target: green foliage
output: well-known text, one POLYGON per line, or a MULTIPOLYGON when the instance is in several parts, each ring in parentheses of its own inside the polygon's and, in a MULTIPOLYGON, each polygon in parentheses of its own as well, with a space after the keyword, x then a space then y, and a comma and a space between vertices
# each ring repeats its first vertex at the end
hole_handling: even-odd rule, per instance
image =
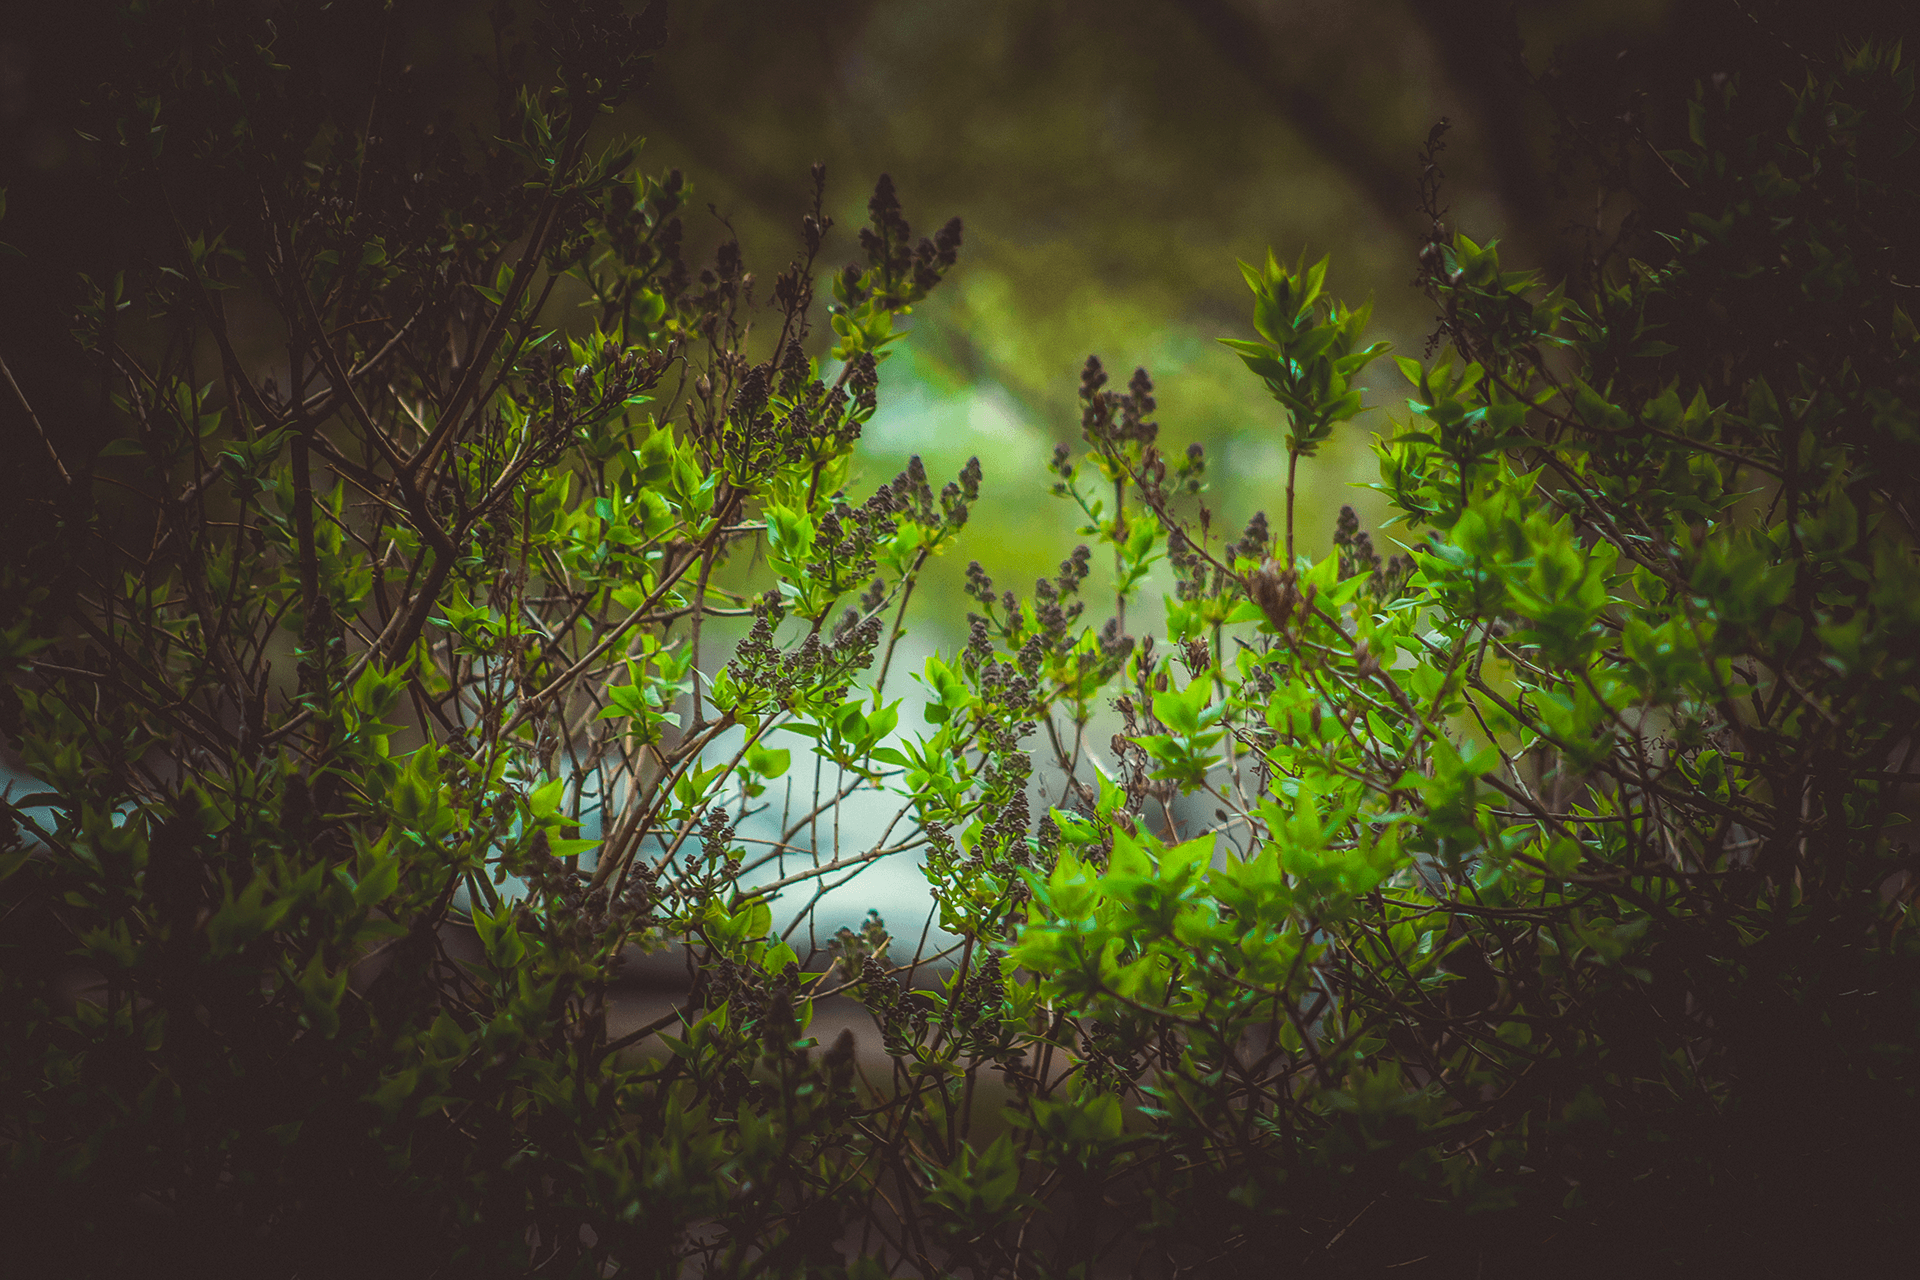
POLYGON ((1357 414, 1367 315, 1324 296, 1325 263, 1245 268, 1258 340, 1231 343, 1279 404, 1290 463, 1284 522, 1223 537, 1205 503, 1205 452, 1163 457, 1146 371, 1115 392, 1095 359, 1080 378, 1082 449, 1056 452, 1054 489, 1087 539, 1024 599, 972 569, 967 645, 921 664, 918 718, 887 687, 916 576, 957 538, 983 478, 976 463, 936 494, 919 462, 861 501, 851 459, 897 325, 956 261, 958 223, 916 244, 887 180, 829 306, 837 372, 808 353, 823 174, 797 256, 760 307, 735 246, 695 276, 678 255, 684 178, 644 176, 592 127, 639 79, 650 30, 607 5, 552 15, 547 87, 506 94, 496 139, 380 153, 359 110, 313 108, 294 69, 304 31, 135 13, 134 32, 190 52, 107 94, 100 135, 128 185, 180 193, 162 234, 90 295, 78 321, 122 434, 70 469, 76 585, 12 591, 5 729, 43 791, 6 800, 7 955, 1 967, 8 1209, 76 1222, 63 1269, 112 1273, 152 1250, 250 1272, 844 1276, 1269 1270, 1664 1261, 1805 1271, 1892 1238, 1914 1190, 1890 1169, 1916 1116, 1912 855, 1899 840, 1920 707, 1913 326, 1898 296, 1911 245, 1913 78, 1894 49, 1864 46, 1787 91, 1730 79, 1702 93, 1687 143, 1662 155, 1685 215, 1583 287, 1552 291, 1438 220, 1421 268, 1448 350, 1401 364, 1411 417, 1375 449, 1409 552, 1383 557, 1349 512, 1323 560, 1295 554, 1295 470, 1357 414), (908 955, 877 916, 813 945, 824 893, 894 857, 919 857, 949 951, 908 955), (608 1029, 623 959, 682 947, 693 986, 652 1024, 608 1029), (225 294, 271 315, 288 348, 272 379, 239 350, 225 294), (807 1034, 832 999, 863 1005, 879 1054, 807 1034), (1095 547, 1113 556, 1111 619, 1083 621, 1095 547), (1129 631, 1128 604, 1165 583, 1165 636, 1129 631), (862 803, 892 812, 866 846, 840 832, 862 803))

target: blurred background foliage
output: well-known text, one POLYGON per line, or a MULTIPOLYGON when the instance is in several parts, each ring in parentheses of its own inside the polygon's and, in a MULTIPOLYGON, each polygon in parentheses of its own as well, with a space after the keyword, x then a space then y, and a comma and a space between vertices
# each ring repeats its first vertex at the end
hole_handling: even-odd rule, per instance
MULTIPOLYGON (((960 214, 968 232, 960 271, 913 319, 914 335, 884 367, 880 411, 863 443, 869 486, 921 453, 936 476, 980 455, 987 483, 966 548, 931 579, 943 646, 963 637, 965 559, 1013 585, 1050 572, 1073 544, 1069 512, 1046 495, 1050 446, 1078 435, 1078 369, 1096 351, 1120 382, 1140 364, 1155 377, 1164 452, 1202 442, 1210 456, 1210 505, 1228 529, 1277 502, 1284 466, 1279 409, 1216 338, 1248 335, 1247 303, 1234 259, 1331 253, 1330 291, 1355 302, 1374 298, 1376 334, 1416 354, 1433 322, 1411 279, 1424 231, 1418 205, 1422 145, 1436 120, 1450 119, 1442 200, 1460 231, 1506 242, 1506 261, 1576 276, 1581 247, 1620 235, 1630 196, 1596 203, 1593 161, 1569 155, 1611 149, 1626 170, 1656 162, 1646 139, 1671 135, 1692 82, 1741 63, 1744 45, 1829 38, 1836 7, 1764 0, 1051 0, 657 0, 669 33, 650 86, 606 130, 646 137, 643 167, 683 170, 696 191, 686 235, 693 262, 733 235, 764 281, 782 267, 807 196, 809 163, 827 163, 840 252, 848 255, 875 177, 890 172, 918 229, 960 214)), ((85 434, 100 407, 65 335, 76 270, 105 272, 143 229, 137 193, 101 191, 88 144, 73 130, 111 0, 79 0, 56 6, 14 6, 0 29, 0 182, 12 195, 1 238, 21 251, 0 261, 0 342, 40 414, 64 434, 85 434)), ((494 66, 539 15, 528 6, 464 0, 397 0, 387 48, 342 50, 340 75, 367 78, 398 65, 407 92, 442 102, 450 125, 486 138, 497 129, 494 66)), ((1375 478, 1366 438, 1405 414, 1399 377, 1385 360, 1371 370, 1370 412, 1312 463, 1302 500, 1303 551, 1322 551, 1341 503, 1354 502, 1369 526, 1383 510, 1354 485, 1375 478)), ((40 463, 12 401, 0 404, 7 486, 34 492, 40 463)))
MULTIPOLYGON (((1072 542, 1041 465, 1055 441, 1078 436, 1078 369, 1096 352, 1120 381, 1138 364, 1154 376, 1166 453, 1198 441, 1208 449, 1213 507, 1231 527, 1276 502, 1285 466, 1278 409, 1216 338, 1248 334, 1247 298, 1233 259, 1332 253, 1331 290, 1350 299, 1376 298, 1376 327, 1400 348, 1420 346, 1432 319, 1409 283, 1422 230, 1416 207, 1420 144, 1440 116, 1456 122, 1447 164, 1453 212, 1479 237, 1525 228, 1521 257, 1551 255, 1538 214, 1551 138, 1532 134, 1515 100, 1556 47, 1652 45, 1667 14, 1662 0, 1524 4, 1512 29, 1498 6, 1449 3, 1303 3, 1298 0, 1064 0, 854 0, 785 6, 679 0, 666 6, 672 44, 629 127, 648 136, 651 162, 682 167, 741 237, 750 262, 774 260, 801 211, 803 161, 822 158, 835 176, 841 225, 857 224, 872 175, 889 171, 918 221, 962 215, 968 231, 961 268, 916 318, 916 332, 884 370, 881 409, 862 444, 878 478, 918 451, 940 475, 977 453, 987 468, 985 495, 962 553, 1017 584, 1050 572, 1072 542)), ((1301 522, 1316 546, 1330 538, 1338 506, 1371 498, 1349 486, 1375 478, 1366 435, 1388 425, 1379 409, 1317 461, 1301 522)), ((1398 391, 1383 364, 1370 404, 1390 405, 1398 391)), ((688 228, 694 243, 726 233, 696 217, 688 228)), ((951 591, 963 560, 942 573, 951 591)))

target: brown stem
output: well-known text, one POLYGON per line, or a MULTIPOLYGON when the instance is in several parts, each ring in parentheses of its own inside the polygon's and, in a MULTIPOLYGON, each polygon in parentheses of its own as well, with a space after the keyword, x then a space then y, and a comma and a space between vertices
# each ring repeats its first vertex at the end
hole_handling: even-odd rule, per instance
POLYGON ((1298 449, 1290 449, 1288 456, 1288 469, 1285 493, 1285 528, 1286 568, 1295 569, 1295 507, 1297 462, 1299 457, 1298 449))
POLYGON ((0 370, 32 425, 64 483, 70 487, 73 482, 72 477, 65 467, 52 443, 50 436, 44 428, 4 360, 0 357, 0 370))

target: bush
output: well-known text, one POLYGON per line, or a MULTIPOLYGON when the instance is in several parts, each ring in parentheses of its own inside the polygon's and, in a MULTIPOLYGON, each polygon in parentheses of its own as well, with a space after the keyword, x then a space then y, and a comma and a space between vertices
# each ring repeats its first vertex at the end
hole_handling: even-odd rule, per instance
POLYGON ((1296 467, 1359 412, 1368 316, 1323 294, 1325 263, 1245 267, 1258 338, 1230 344, 1280 405, 1290 466, 1285 515, 1223 534, 1204 504, 1205 454, 1161 455, 1145 371, 1118 392, 1091 359, 1081 378, 1083 448, 1055 451, 1056 488, 1113 571, 1113 619, 1083 622, 1095 550, 1077 548, 1024 599, 972 572, 969 642, 920 669, 925 725, 902 729, 894 657, 917 576, 958 538, 982 478, 976 464, 938 491, 920 466, 861 498, 850 461, 898 321, 956 262, 958 221, 917 243, 884 177, 854 264, 832 276, 832 363, 809 353, 816 269, 829 231, 819 170, 798 253, 761 302, 733 244, 695 276, 679 253, 686 181, 644 175, 592 126, 639 83, 659 32, 607 3, 553 10, 493 141, 463 142, 395 82, 330 64, 328 50, 376 50, 360 14, 211 5, 141 11, 99 103, 101 150, 141 199, 126 272, 90 281, 78 323, 120 433, 91 447, 42 431, 59 476, 45 537, 7 570, 5 729, 43 790, 7 802, 3 1197, 21 1258, 67 1274, 118 1273, 160 1256, 248 1274, 1029 1275, 1516 1271, 1521 1264, 1794 1275, 1872 1261, 1912 1203, 1916 943, 1901 927, 1920 875, 1899 835, 1920 701, 1914 384, 1913 77, 1894 47, 1852 48, 1788 89, 1734 77, 1700 91, 1686 142, 1659 153, 1672 221, 1553 292, 1434 217, 1419 280, 1440 309, 1439 357, 1398 360, 1413 416, 1375 450, 1409 554, 1384 554, 1349 515, 1317 562, 1292 524, 1296 467), (876 919, 799 954, 823 892, 884 859, 919 856, 953 949, 913 954, 876 919), (677 946, 693 986, 667 1019, 612 1034, 606 1008, 623 959, 677 946), (892 1067, 878 1080, 844 1037, 822 1053, 807 1033, 815 1001, 863 1002, 892 1067), (837 815, 882 793, 898 810, 868 845, 842 837, 837 815), (1170 575, 1164 633, 1130 632, 1129 602, 1170 575))

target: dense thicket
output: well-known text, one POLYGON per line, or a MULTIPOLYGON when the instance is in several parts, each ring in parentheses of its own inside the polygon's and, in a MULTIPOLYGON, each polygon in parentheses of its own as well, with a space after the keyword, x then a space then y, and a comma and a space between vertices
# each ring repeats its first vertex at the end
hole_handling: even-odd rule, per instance
POLYGON ((1318 562, 1293 519, 1315 452, 1358 413, 1369 315, 1325 296, 1325 263, 1245 265, 1256 337, 1229 342, 1273 398, 1289 474, 1275 511, 1230 526, 1207 507, 1205 452, 1161 453, 1150 377, 1081 372, 1081 442, 1051 460, 1064 521, 1060 573, 1021 596, 972 572, 970 638, 958 654, 895 664, 915 582, 930 557, 961 545, 982 470, 860 487, 851 460, 900 317, 956 265, 959 223, 917 239, 885 177, 815 338, 816 264, 833 251, 819 187, 792 263, 758 283, 731 245, 698 270, 681 255, 685 177, 646 175, 594 126, 643 79, 660 32, 604 2, 553 7, 527 35, 501 18, 497 124, 456 130, 384 69, 385 10, 156 4, 112 34, 91 131, 128 200, 124 271, 88 280, 74 331, 115 434, 92 440, 15 399, 51 470, 5 568, 1 726, 39 789, 6 802, 0 1113, 10 1260, 64 1274, 119 1273, 166 1258, 212 1273, 684 1275, 1504 1274, 1524 1267, 1793 1275, 1868 1268, 1895 1245, 1916 1188, 1914 858, 1906 842, 1920 649, 1916 468, 1913 76, 1896 46, 1793 47, 1786 84, 1765 64, 1702 81, 1678 138, 1619 131, 1587 154, 1643 211, 1554 290, 1446 223, 1435 129, 1418 282, 1439 310, 1432 349, 1399 359, 1409 407, 1377 449, 1392 531, 1344 522, 1318 562), (817 919, 823 893, 903 857, 921 862, 949 948, 817 919), (681 953, 691 990, 657 1022, 609 1028, 609 994, 624 961, 681 953), (863 1004, 874 1051, 807 1035, 826 1000, 863 1004), (1164 625, 1142 626, 1143 593, 1165 591, 1164 625))

